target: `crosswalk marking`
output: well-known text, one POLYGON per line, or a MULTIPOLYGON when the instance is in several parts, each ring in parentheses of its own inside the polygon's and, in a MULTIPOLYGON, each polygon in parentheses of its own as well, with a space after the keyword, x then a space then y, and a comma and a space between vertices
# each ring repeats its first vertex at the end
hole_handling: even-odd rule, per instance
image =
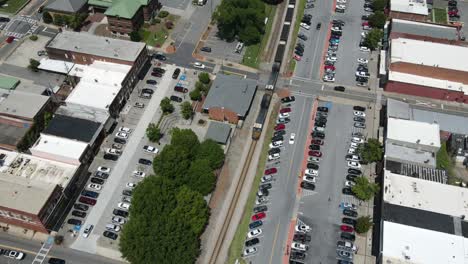
POLYGON ((303 189, 302 190, 302 197, 312 196, 313 195, 317 194, 317 192, 311 190, 303 189))
POLYGON ((43 244, 41 248, 38 252, 33 261, 32 264, 42 264, 50 250, 53 246, 54 242, 54 237, 50 236, 49 236, 45 243, 43 244))

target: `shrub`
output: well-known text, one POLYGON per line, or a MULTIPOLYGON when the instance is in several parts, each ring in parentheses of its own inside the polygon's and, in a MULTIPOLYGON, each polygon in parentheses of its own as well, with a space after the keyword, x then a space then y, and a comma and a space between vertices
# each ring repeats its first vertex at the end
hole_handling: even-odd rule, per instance
POLYGON ((134 31, 133 31, 128 35, 130 36, 130 40, 134 42, 139 42, 141 41, 141 37, 139 33, 140 32, 134 31))
POLYGON ((362 216, 357 219, 356 228, 356 232, 360 234, 367 233, 369 230, 373 225, 372 218, 371 220, 370 216, 362 216))
POLYGON ((28 38, 33 41, 37 41, 38 40, 38 36, 36 35, 32 35, 28 38))
POLYGON ((44 12, 42 16, 42 18, 44 22, 44 23, 49 24, 53 22, 53 18, 49 12, 44 12))
POLYGON ((158 15, 158 17, 163 18, 167 17, 169 14, 169 12, 167 11, 160 11, 158 15))
POLYGON ((200 101, 202 98, 201 91, 198 89, 196 89, 192 91, 189 94, 189 95, 191 99, 191 100, 196 101, 200 101))
POLYGON ((172 21, 168 21, 165 23, 165 27, 168 29, 171 29, 175 26, 174 25, 172 21))
POLYGON ((208 73, 206 72, 201 72, 198 77, 200 82, 202 82, 204 84, 209 84, 211 80, 210 81, 210 77, 208 73))

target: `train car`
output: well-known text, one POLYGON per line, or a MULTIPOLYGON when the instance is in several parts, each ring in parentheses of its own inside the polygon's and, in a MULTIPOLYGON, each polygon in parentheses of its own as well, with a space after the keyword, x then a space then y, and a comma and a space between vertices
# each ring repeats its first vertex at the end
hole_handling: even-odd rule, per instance
POLYGON ((288 24, 284 24, 283 27, 280 37, 280 40, 283 41, 287 41, 289 34, 290 29, 290 25, 288 24))
POLYGON ((294 8, 288 8, 286 14, 285 20, 283 21, 288 22, 292 22, 292 20, 294 12, 294 8))
POLYGON ((262 98, 261 105, 256 121, 253 127, 252 139, 257 140, 259 139, 262 131, 263 127, 268 111, 269 106, 271 99, 271 94, 267 93, 265 94, 264 94, 262 98))
POLYGON ((274 62, 281 63, 283 59, 284 54, 286 47, 286 45, 285 44, 282 44, 278 45, 276 53, 274 62))

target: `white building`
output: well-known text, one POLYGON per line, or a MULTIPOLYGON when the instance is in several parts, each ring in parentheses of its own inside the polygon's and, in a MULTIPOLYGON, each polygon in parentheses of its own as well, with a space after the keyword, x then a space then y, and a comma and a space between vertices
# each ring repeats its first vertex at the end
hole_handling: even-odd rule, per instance
POLYGON ((392 118, 387 118, 387 144, 393 144, 401 146, 413 148, 419 150, 427 151, 436 153, 441 146, 440 139, 439 125, 409 120, 398 119, 392 118))
POLYGON ((40 157, 46 159, 57 161, 80 166, 83 155, 87 152, 88 144, 77 140, 74 140, 61 137, 57 137, 52 135, 41 134, 39 138, 35 143, 30 149, 33 156, 40 157))

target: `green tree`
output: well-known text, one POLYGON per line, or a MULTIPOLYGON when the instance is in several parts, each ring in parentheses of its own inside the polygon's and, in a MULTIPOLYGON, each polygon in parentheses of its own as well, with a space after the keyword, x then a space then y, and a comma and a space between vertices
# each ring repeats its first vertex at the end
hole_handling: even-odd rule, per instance
POLYGON ((369 16, 369 24, 374 28, 378 28, 383 29, 384 26, 386 21, 386 17, 383 11, 376 11, 375 13, 369 16))
POLYGON ((44 118, 43 125, 44 123, 43 127, 46 128, 47 128, 49 124, 53 117, 53 113, 47 111, 44 113, 44 117, 42 118, 44 118))
POLYGON ((447 151, 446 141, 443 143, 442 143, 440 148, 436 155, 436 165, 438 169, 448 170, 449 171, 452 166, 452 161, 450 156, 447 151))
POLYGON ((184 180, 186 185, 187 184, 191 189, 196 191, 203 195, 207 195, 212 192, 216 182, 216 178, 210 165, 210 161, 203 159, 197 159, 191 163, 190 167, 188 171, 187 176, 184 180))
POLYGON ((130 36, 130 40, 134 42, 140 42, 142 38, 141 37, 138 31, 133 31, 128 35, 130 36))
POLYGON ((383 11, 387 4, 386 0, 375 0, 372 2, 373 6, 373 10, 378 11, 383 11))
POLYGON ((167 97, 166 97, 162 99, 160 103, 161 110, 162 110, 164 114, 172 113, 174 110, 175 109, 171 102, 171 100, 167 97))
POLYGON ((49 12, 44 12, 42 16, 43 22, 47 24, 49 24, 53 22, 53 18, 49 12))
POLYGON ((153 166, 154 172, 158 175, 162 177, 173 179, 176 183, 181 184, 185 183, 185 177, 187 176, 187 172, 191 164, 192 157, 191 156, 189 150, 181 146, 178 146, 171 144, 165 146, 158 156, 156 156, 153 162, 153 166))
POLYGON ((197 101, 201 101, 202 97, 201 91, 199 89, 195 89, 189 93, 189 95, 191 99, 192 100, 197 101))
POLYGON ((359 145, 357 149, 357 153, 361 156, 362 160, 366 163, 381 161, 383 157, 383 150, 382 146, 378 140, 373 138, 370 138, 366 143, 362 144, 359 145))
POLYGON ((193 115, 193 109, 191 103, 187 101, 186 101, 181 104, 181 109, 182 117, 187 120, 191 118, 193 115))
POLYGON ((58 26, 62 26, 65 25, 66 21, 65 17, 61 15, 57 14, 55 15, 54 15, 53 19, 53 23, 58 26))
POLYGON ((357 221, 355 229, 357 233, 361 234, 366 233, 370 230, 369 229, 373 226, 372 218, 369 216, 362 216, 358 218, 357 217, 357 221))
POLYGON ((223 150, 219 144, 209 138, 201 143, 197 151, 197 155, 196 155, 198 159, 205 159, 209 161, 211 169, 214 170, 220 168, 223 164, 225 157, 224 151, 223 150))
POLYGON ((38 70, 38 68, 40 64, 40 62, 36 60, 31 58, 29 61, 30 62, 28 66, 29 69, 35 72, 39 71, 38 70))
POLYGON ((87 14, 85 14, 81 13, 81 14, 78 13, 68 17, 67 21, 67 25, 73 29, 75 30, 81 27, 82 23, 86 20, 87 16, 87 14))
POLYGON ((38 36, 36 35, 32 35, 28 38, 33 41, 37 41, 38 40, 38 36))
POLYGON ((196 134, 190 129, 181 129, 176 127, 171 130, 171 145, 175 146, 180 147, 186 151, 189 155, 189 157, 190 161, 194 160, 195 156, 196 156, 196 152, 199 147, 200 143, 196 134))
POLYGON ((370 200, 374 195, 378 193, 379 189, 379 186, 375 183, 370 183, 366 177, 357 177, 356 180, 356 185, 352 187, 352 190, 355 196, 359 199, 365 201, 370 200))
POLYGON ((150 123, 147 128, 146 130, 146 134, 148 138, 151 142, 159 142, 160 138, 161 140, 162 135, 160 130, 155 123, 150 123))
POLYGON ((195 84, 195 90, 198 90, 205 95, 209 94, 208 93, 208 90, 207 85, 203 84, 201 81, 197 81, 195 84))
POLYGON ((209 74, 205 72, 201 72, 198 76, 199 81, 203 83, 204 84, 209 84, 211 80, 210 81, 210 77, 209 74))
POLYGON ((364 45, 372 50, 373 50, 377 49, 381 40, 383 36, 383 34, 382 30, 375 28, 374 28, 367 34, 364 40, 364 45))

